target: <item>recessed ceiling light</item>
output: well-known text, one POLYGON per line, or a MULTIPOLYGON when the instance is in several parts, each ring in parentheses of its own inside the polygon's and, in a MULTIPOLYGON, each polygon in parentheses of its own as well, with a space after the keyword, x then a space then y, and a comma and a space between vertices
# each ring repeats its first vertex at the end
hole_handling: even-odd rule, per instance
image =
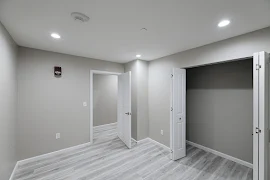
POLYGON ((219 22, 218 27, 224 27, 230 24, 230 21, 228 20, 221 20, 223 21, 219 22))
POLYGON ((56 33, 52 33, 51 36, 52 37, 56 39, 60 39, 62 37, 60 35, 56 33))
POLYGON ((137 54, 136 57, 139 58, 142 56, 139 54, 137 54))

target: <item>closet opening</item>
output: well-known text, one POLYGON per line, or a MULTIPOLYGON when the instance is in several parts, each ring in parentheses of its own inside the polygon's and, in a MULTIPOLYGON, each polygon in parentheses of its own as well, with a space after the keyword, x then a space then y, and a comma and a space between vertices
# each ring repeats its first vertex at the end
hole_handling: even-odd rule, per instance
POLYGON ((217 161, 215 165, 219 170, 219 166, 236 173, 244 174, 247 179, 262 180, 267 179, 270 159, 268 163, 269 145, 269 81, 269 55, 265 52, 254 53, 253 57, 214 64, 205 65, 197 67, 190 67, 183 69, 174 68, 172 72, 171 101, 171 137, 170 146, 173 160, 177 160, 187 156, 191 156, 194 151, 194 147, 207 152, 206 157, 210 158, 206 162, 211 162, 213 159, 217 161))

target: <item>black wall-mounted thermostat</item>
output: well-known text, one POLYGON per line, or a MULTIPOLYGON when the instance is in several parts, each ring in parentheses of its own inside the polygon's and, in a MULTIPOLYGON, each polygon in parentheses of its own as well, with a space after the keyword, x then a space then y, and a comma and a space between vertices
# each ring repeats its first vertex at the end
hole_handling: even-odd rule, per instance
POLYGON ((62 73, 62 68, 58 66, 55 66, 54 69, 54 76, 57 77, 61 77, 62 73))

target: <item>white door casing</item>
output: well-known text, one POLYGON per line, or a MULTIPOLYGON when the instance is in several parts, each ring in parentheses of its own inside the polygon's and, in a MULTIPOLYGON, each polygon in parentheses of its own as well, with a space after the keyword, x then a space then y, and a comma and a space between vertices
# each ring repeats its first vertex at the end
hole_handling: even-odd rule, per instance
POLYGON ((174 68, 173 71, 172 75, 171 96, 171 112, 170 133, 170 146, 172 152, 171 157, 172 160, 176 160, 182 158, 186 156, 186 71, 187 70, 183 69, 174 68))
POLYGON ((269 139, 268 141, 269 134, 268 130, 269 116, 269 54, 265 52, 260 52, 258 53, 254 53, 253 68, 253 101, 254 99, 253 106, 254 110, 253 115, 254 113, 253 122, 253 180, 265 180, 269 177, 268 157, 269 139))
POLYGON ((118 100, 117 104, 118 108, 117 109, 117 129, 118 137, 125 143, 128 148, 131 148, 131 72, 127 72, 122 74, 118 76, 118 100))
POLYGON ((259 174, 258 170, 259 164, 259 137, 256 133, 257 127, 259 127, 259 104, 259 92, 258 94, 259 88, 259 71, 257 70, 257 66, 259 63, 259 53, 254 53, 253 58, 253 180, 257 180, 259 179, 258 174, 259 174))
POLYGON ((268 101, 269 87, 268 82, 269 84, 269 57, 268 53, 264 52, 260 52, 259 55, 259 66, 260 64, 259 73, 259 130, 260 132, 258 133, 259 137, 259 180, 263 180, 267 179, 268 173, 268 151, 269 145, 268 136, 269 138, 268 131, 268 125, 269 119, 268 121, 269 108, 268 101))

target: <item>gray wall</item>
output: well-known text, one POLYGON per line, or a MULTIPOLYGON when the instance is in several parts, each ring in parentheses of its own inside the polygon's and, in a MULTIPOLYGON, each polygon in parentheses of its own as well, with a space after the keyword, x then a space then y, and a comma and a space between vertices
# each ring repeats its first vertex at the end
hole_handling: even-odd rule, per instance
POLYGON ((250 33, 240 36, 204 46, 175 54, 158 59, 150 62, 149 67, 149 137, 169 147, 170 137, 170 76, 173 67, 181 68, 213 63, 252 56, 254 52, 261 51, 266 51, 270 52, 270 28, 266 28, 261 30, 250 33), (162 128, 164 131, 164 135, 159 134, 162 128))
POLYGON ((115 75, 108 75, 94 74, 93 77, 93 122, 94 126, 96 126, 108 124, 117 122, 117 103, 118 83, 118 77, 115 75))
POLYGON ((140 140, 149 137, 149 125, 148 104, 148 62, 140 60, 135 60, 125 64, 125 72, 131 71, 132 75, 132 83, 131 81, 132 87, 132 137, 136 140, 140 140))
POLYGON ((148 100, 148 68, 149 62, 143 61, 141 60, 137 60, 137 80, 138 84, 137 89, 137 130, 138 128, 137 140, 140 140, 149 137, 149 127, 148 100))
POLYGON ((89 105, 90 73, 90 69, 118 72, 124 72, 124 66, 121 64, 104 61, 73 56, 20 47, 18 59, 18 97, 18 152, 19 160, 43 154, 84 143, 89 142, 89 106, 83 107, 85 100, 89 105), (61 78, 55 78, 53 74, 53 66, 61 66, 63 71, 61 78), (61 138, 57 140, 55 138, 55 133, 61 133, 61 138))
POLYGON ((243 160, 252 163, 253 143, 252 129, 253 125, 253 61, 251 59, 232 62, 187 69, 187 140, 210 148, 243 160))
POLYGON ((9 179, 9 178, 14 167, 16 162, 16 151, 15 153, 16 145, 15 147, 16 141, 16 125, 17 91, 17 81, 16 77, 17 71, 16 73, 17 67, 17 46, 12 39, 2 24, 0 22, 0 179, 9 179))

